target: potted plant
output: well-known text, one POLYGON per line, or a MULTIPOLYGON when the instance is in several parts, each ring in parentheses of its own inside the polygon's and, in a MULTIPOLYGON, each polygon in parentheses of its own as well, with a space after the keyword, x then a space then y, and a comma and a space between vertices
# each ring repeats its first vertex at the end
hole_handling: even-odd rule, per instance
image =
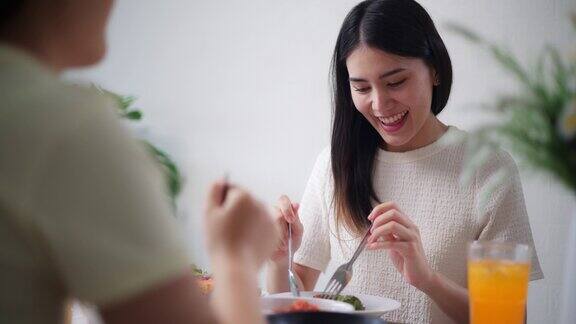
MULTIPOLYGON (((504 147, 532 169, 548 173, 572 192, 576 199, 576 55, 565 59, 555 47, 545 47, 535 65, 530 68, 525 67, 506 49, 484 39, 477 34, 459 25, 450 25, 450 29, 488 50, 499 64, 503 68, 512 75, 519 85, 519 93, 499 96, 492 108, 499 117, 500 122, 487 125, 475 132, 468 142, 469 146, 468 165, 464 175, 464 179, 490 156, 486 153, 497 147, 504 147)), ((569 232, 568 253, 565 269, 560 320, 562 324, 572 324, 576 322, 576 209, 572 218, 569 232)), ((497 171, 492 183, 496 184, 507 174, 506 170, 497 171)), ((576 30, 576 15, 572 15, 572 22, 576 30)))
MULTIPOLYGON (((183 183, 183 178, 179 169, 173 159, 165 152, 159 148, 144 139, 140 140, 161 167, 164 175, 169 198, 175 212, 176 210, 176 200, 182 189, 183 183)), ((97 86, 93 86, 101 93, 112 98, 116 101, 120 117, 132 121, 139 121, 143 119, 143 114, 138 108, 134 108, 133 105, 136 100, 136 98, 132 96, 125 96, 109 91, 97 86)))

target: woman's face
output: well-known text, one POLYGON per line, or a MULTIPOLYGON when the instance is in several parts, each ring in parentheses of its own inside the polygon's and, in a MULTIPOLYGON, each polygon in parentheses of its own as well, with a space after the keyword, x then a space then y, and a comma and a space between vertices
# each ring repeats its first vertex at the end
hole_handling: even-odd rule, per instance
POLYGON ((416 143, 423 142, 419 133, 425 124, 436 118, 431 112, 432 90, 435 83, 435 72, 421 59, 398 56, 377 49, 362 45, 353 51, 346 61, 349 77, 352 98, 356 108, 370 123, 377 131, 385 142, 386 149, 392 151, 405 151, 414 149, 418 147, 416 143))

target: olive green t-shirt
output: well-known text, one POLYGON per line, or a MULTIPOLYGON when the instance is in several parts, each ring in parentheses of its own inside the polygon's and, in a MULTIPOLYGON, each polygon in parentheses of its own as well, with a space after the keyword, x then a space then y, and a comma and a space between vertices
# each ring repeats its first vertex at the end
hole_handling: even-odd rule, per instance
POLYGON ((64 301, 70 296, 99 306, 120 302, 147 290, 185 271, 189 262, 183 239, 172 216, 159 169, 142 146, 121 125, 112 102, 93 91, 68 84, 27 54, 7 46, 0 46, 0 323, 57 323, 61 321, 64 301))

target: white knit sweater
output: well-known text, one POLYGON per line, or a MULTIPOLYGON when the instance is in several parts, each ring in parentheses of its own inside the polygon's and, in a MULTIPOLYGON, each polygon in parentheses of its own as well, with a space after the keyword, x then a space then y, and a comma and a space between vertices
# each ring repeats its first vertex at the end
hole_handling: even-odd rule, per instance
MULTIPOLYGON (((380 202, 395 201, 399 207, 420 229, 422 241, 430 267, 466 288, 466 265, 467 243, 473 240, 502 240, 534 246, 519 176, 513 160, 506 152, 499 152, 477 171, 474 181, 465 188, 459 181, 465 155, 464 132, 451 126, 440 139, 425 147, 410 152, 396 153, 379 150, 376 156, 373 185, 380 202), (509 167, 514 171, 492 194, 482 209, 478 208, 479 192, 490 183, 489 178, 502 167, 509 167)), ((331 260, 337 265, 348 261, 360 238, 350 234, 344 229, 340 229, 341 240, 337 240, 333 207, 333 182, 330 163, 330 149, 325 149, 318 157, 301 202, 300 216, 304 225, 304 236, 301 246, 295 255, 295 262, 319 270, 324 271, 331 260)), ((424 293, 407 284, 395 268, 384 250, 364 251, 355 263, 353 278, 343 293, 351 294, 358 293, 382 296, 398 300, 402 305, 400 309, 385 315, 384 319, 405 323, 453 323, 424 293)), ((544 278, 535 252, 532 262, 531 280, 544 278)))

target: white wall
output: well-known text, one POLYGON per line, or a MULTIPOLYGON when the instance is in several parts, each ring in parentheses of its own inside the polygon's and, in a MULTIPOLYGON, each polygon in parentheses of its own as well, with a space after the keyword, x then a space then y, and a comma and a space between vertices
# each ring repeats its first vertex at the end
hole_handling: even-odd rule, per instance
MULTIPOLYGON (((185 217, 194 256, 199 264, 207 265, 201 226, 201 214, 205 192, 209 182, 229 171, 232 180, 249 188, 266 202, 273 203, 280 194, 286 193, 298 201, 318 152, 329 143, 330 103, 328 80, 328 68, 337 32, 345 15, 357 1, 346 0, 238 1, 191 1, 187 0, 153 1, 118 0, 109 31, 110 51, 106 60, 94 69, 72 73, 71 77, 91 79, 112 90, 138 96, 138 106, 145 111, 145 121, 138 131, 168 150, 179 162, 187 178, 187 186, 181 200, 181 216, 185 217)), ((574 37, 567 19, 569 10, 576 10, 576 6, 570 0, 422 0, 443 35, 453 61, 455 78, 451 100, 441 120, 468 130, 478 126, 478 103, 489 102, 496 93, 511 89, 510 78, 503 74, 483 52, 445 30, 445 22, 461 22, 490 38, 507 44, 525 60, 533 59, 544 43, 558 44, 567 50, 574 37)), ((556 322, 563 254, 565 249, 567 219, 576 208, 572 198, 545 176, 536 179, 524 173, 524 189, 537 247, 546 278, 530 286, 529 323, 556 322)))

